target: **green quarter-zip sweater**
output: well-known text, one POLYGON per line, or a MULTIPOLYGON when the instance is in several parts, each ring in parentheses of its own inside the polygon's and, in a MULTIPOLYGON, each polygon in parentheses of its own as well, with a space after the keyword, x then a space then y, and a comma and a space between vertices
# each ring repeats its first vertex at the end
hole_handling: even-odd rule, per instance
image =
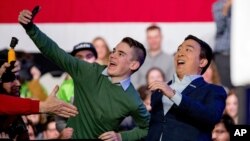
POLYGON ((75 117, 70 118, 66 126, 74 128, 72 139, 95 139, 103 133, 109 131, 117 131, 121 121, 127 116, 131 115, 136 123, 137 127, 129 131, 121 132, 122 140, 127 141, 139 140, 143 138, 147 135, 150 116, 132 83, 130 83, 129 87, 125 90, 120 86, 112 83, 107 76, 101 73, 106 68, 96 63, 92 64, 79 60, 69 54, 63 50, 52 40, 42 32, 39 29, 35 24, 30 29, 26 30, 27 33, 42 53, 44 55, 65 71, 68 72, 73 79, 75 88, 74 89, 74 104, 78 108, 79 114, 75 117))

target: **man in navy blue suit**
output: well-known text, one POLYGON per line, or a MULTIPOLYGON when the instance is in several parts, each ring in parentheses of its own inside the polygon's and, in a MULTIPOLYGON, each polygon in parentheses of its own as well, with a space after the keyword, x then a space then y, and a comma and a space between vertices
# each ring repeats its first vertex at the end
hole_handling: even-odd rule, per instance
POLYGON ((158 82, 156 81, 149 84, 149 89, 154 92, 151 98, 151 104, 152 108, 151 113, 151 117, 149 130, 147 138, 148 141, 211 141, 211 133, 216 123, 220 121, 225 105, 226 93, 223 87, 206 83, 201 75, 206 71, 212 59, 212 50, 208 44, 200 39, 192 35, 188 35, 180 46, 178 48, 174 58, 175 69, 176 71, 172 80, 167 84, 163 82, 158 82))

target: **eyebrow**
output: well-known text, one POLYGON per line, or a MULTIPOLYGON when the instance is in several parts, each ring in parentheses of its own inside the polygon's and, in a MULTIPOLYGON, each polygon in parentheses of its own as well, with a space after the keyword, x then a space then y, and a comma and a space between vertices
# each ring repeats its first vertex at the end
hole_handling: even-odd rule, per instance
MULTIPOLYGON (((186 45, 187 47, 195 49, 194 48, 194 46, 190 45, 186 45)), ((177 49, 182 48, 182 44, 180 44, 177 49)))
MULTIPOLYGON (((127 53, 121 50, 118 50, 118 52, 123 54, 127 55, 127 53)), ((113 51, 116 51, 116 48, 113 48, 113 51)))
POLYGON ((127 53, 123 51, 119 50, 118 51, 118 52, 123 54, 127 55, 127 53))
POLYGON ((189 47, 194 48, 194 46, 190 45, 186 45, 189 47))

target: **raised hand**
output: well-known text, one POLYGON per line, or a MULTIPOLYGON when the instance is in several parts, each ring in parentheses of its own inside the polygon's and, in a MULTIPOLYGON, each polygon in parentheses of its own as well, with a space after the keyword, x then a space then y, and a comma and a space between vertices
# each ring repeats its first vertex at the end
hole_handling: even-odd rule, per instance
POLYGON ((25 24, 26 25, 31 22, 32 16, 32 12, 28 10, 22 10, 19 14, 18 18, 18 22, 22 23, 20 24, 25 24))
POLYGON ((10 67, 10 64, 6 62, 7 63, 2 64, 2 66, 0 66, 0 79, 1 77, 4 73, 5 73, 7 68, 10 67))
POLYGON ((153 91, 158 90, 162 91, 162 93, 166 96, 170 98, 172 98, 174 95, 175 94, 173 89, 166 84, 166 82, 159 81, 155 81, 151 83, 150 83, 148 87, 150 91, 153 91))

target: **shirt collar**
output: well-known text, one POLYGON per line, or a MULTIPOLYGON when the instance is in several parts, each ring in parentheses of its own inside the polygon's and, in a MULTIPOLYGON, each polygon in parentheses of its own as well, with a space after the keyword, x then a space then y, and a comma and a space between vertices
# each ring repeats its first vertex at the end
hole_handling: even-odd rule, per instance
MULTIPOLYGON (((128 88, 131 82, 131 78, 129 77, 125 79, 120 81, 121 82, 113 83, 114 84, 121 86, 122 86, 122 87, 125 92, 128 88)), ((106 68, 102 71, 102 75, 103 75, 107 76, 110 81, 111 81, 111 77, 108 75, 107 68, 106 68)))
POLYGON ((200 75, 184 75, 183 79, 181 80, 179 79, 176 73, 175 73, 173 77, 173 79, 172 83, 190 83, 194 80, 200 77, 203 77, 200 75))

